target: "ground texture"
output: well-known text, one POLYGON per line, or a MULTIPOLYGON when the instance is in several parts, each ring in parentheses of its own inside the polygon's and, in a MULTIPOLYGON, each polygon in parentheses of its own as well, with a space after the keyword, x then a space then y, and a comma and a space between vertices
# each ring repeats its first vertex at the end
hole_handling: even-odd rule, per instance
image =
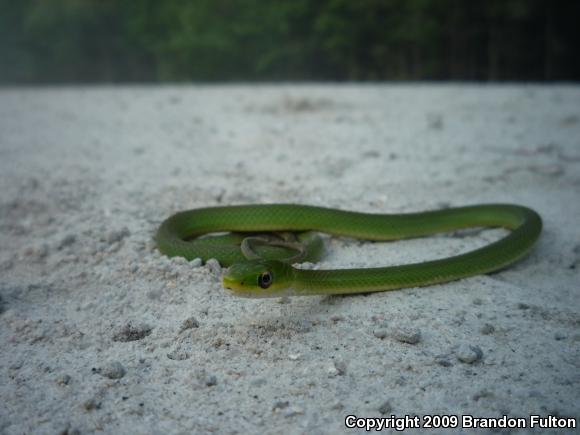
MULTIPOLYGON (((0 433, 130 433, 179 434, 202 433, 327 434, 345 432, 346 415, 382 417, 432 414, 527 417, 531 414, 580 417, 580 87, 421 85, 387 86, 202 86, 0 89, 0 433), (270 202, 302 203, 371 212, 395 213, 488 202, 518 203, 536 209, 544 219, 544 233, 532 255, 503 272, 433 287, 345 297, 303 297, 288 301, 236 299, 221 290, 219 266, 166 258, 157 252, 152 238, 159 223, 175 211, 202 206, 270 202)), ((458 233, 394 243, 362 243, 347 239, 327 239, 327 257, 318 267, 359 267, 400 264, 453 255, 498 239, 503 229, 458 233)))

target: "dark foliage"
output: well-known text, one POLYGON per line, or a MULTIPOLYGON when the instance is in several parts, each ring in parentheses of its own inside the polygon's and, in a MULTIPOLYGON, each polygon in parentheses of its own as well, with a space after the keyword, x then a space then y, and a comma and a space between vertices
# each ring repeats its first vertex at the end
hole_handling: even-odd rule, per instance
POLYGON ((573 0, 364 0, 303 0, 281 1, 239 0, 0 0, 0 83, 50 82, 197 81, 315 80, 579 80, 580 60, 577 54, 580 37, 580 2, 573 0))

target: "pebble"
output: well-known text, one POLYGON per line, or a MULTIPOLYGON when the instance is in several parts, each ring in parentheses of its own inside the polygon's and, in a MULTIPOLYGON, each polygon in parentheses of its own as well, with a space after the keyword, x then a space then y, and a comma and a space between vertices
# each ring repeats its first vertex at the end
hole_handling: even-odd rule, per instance
POLYGON ((534 165, 529 167, 530 171, 544 175, 554 177, 562 175, 565 171, 564 167, 558 164, 554 164, 550 165, 534 165))
POLYGON ((177 256, 171 258, 172 263, 178 265, 187 265, 188 263, 187 259, 183 257, 177 256))
POLYGON ((74 429, 70 427, 70 424, 67 424, 65 428, 59 433, 62 435, 81 435, 81 431, 78 429, 74 428, 74 429))
POLYGON ((339 360, 334 362, 334 365, 339 375, 343 375, 346 373, 347 367, 346 363, 343 361, 339 360))
POLYGON ((267 379, 263 378, 258 378, 253 380, 249 383, 254 387, 260 387, 266 384, 267 384, 267 379))
POLYGON ((458 347, 456 353, 457 359, 462 362, 468 364, 472 364, 477 362, 481 360, 483 356, 483 352, 479 346, 463 344, 458 347))
POLYGON ((196 258, 189 262, 189 265, 193 268, 197 268, 202 266, 202 262, 203 263, 201 258, 196 258))
POLYGON ((217 376, 213 374, 209 373, 203 368, 195 370, 194 375, 195 380, 198 387, 209 387, 217 385, 218 381, 217 376))
POLYGON ((99 374, 110 379, 119 379, 125 376, 126 370, 122 364, 118 361, 114 361, 107 364, 101 368, 97 370, 99 374))
POLYGON ((56 382, 59 385, 66 385, 70 384, 71 380, 72 380, 71 376, 67 374, 60 375, 62 376, 57 377, 56 382))
POLYGON ((554 339, 558 341, 563 340, 567 338, 566 334, 562 332, 556 332, 554 335, 554 339))
POLYGON ((127 237, 130 233, 127 227, 121 228, 123 229, 109 231, 105 236, 105 241, 110 244, 121 241, 123 238, 127 237))
POLYGON ((183 321, 180 329, 180 333, 188 329, 198 328, 199 326, 199 322, 192 316, 183 321))
POLYGON ((301 269, 307 270, 311 270, 316 268, 316 264, 311 262, 303 262, 305 263, 301 263, 299 267, 301 269))
POLYGON ((380 155, 379 151, 375 150, 367 150, 369 151, 365 151, 362 155, 367 158, 379 158, 380 156, 380 155))
POLYGON ((298 407, 291 407, 285 412, 284 417, 287 418, 293 417, 295 416, 304 414, 304 410, 302 408, 298 407))
POLYGON ((112 337, 113 341, 124 342, 136 341, 141 339, 151 334, 152 328, 146 324, 135 325, 128 323, 121 327, 112 337))
POLYGON ((14 261, 11 259, 9 259, 5 261, 1 263, 0 264, 0 271, 7 271, 13 268, 14 266, 14 261))
POLYGON ((208 386, 213 386, 217 385, 217 377, 214 375, 208 375, 205 380, 205 385, 208 386))
POLYGON ((83 407, 88 411, 93 410, 100 409, 101 405, 101 403, 95 399, 93 398, 84 401, 83 403, 83 407))
POLYGON ((443 356, 440 356, 435 358, 435 362, 439 365, 443 367, 448 367, 452 366, 452 364, 447 357, 443 356))
POLYGON ((286 408, 289 406, 289 402, 287 401, 277 401, 273 406, 272 410, 277 411, 286 408))
POLYGON ((383 328, 378 328, 380 329, 375 329, 373 332, 373 334, 376 338, 383 339, 388 336, 388 332, 387 330, 383 328))
POLYGON ((331 409, 337 410, 341 410, 345 408, 344 404, 342 402, 338 401, 332 405, 331 409))
POLYGON ((396 340, 403 343, 412 344, 416 344, 420 341, 421 335, 420 331, 415 329, 407 328, 395 328, 392 333, 392 337, 396 340))
POLYGON ((433 130, 443 130, 444 128, 444 118, 442 114, 436 113, 429 113, 427 116, 427 123, 429 128, 433 130))
POLYGON ((71 245, 76 241, 76 237, 75 234, 69 234, 62 238, 61 242, 60 240, 59 248, 61 248, 61 249, 71 245))
POLYGON ((213 258, 206 261, 206 265, 209 270, 212 274, 217 276, 221 274, 221 267, 219 263, 216 259, 213 258))
POLYGON ((378 407, 378 411, 383 415, 390 413, 392 410, 393 409, 391 404, 389 400, 388 400, 384 402, 378 407))
POLYGON ((181 361, 189 359, 191 355, 186 351, 180 348, 176 349, 175 349, 170 352, 166 354, 167 358, 177 361, 181 361))
POLYGON ((480 328, 480 332, 485 335, 488 335, 493 333, 494 331, 495 333, 495 327, 492 325, 488 323, 486 323, 480 328))
POLYGON ((327 370, 328 375, 332 377, 344 375, 346 372, 347 367, 345 362, 343 361, 334 361, 333 363, 327 370))
POLYGON ((48 256, 49 252, 49 246, 45 243, 30 246, 24 249, 23 254, 24 256, 29 257, 36 259, 43 259, 48 256))

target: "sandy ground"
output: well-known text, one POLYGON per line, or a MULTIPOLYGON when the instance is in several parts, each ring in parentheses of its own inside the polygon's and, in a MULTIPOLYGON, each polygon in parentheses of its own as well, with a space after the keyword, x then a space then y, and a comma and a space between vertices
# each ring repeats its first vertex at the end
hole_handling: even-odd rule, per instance
MULTIPOLYGON (((345 431, 346 415, 378 417, 431 414, 526 417, 532 414, 580 418, 580 87, 421 85, 381 86, 199 86, 0 89, 0 433, 84 434, 91 433, 183 434, 196 433, 330 434, 345 431), (518 203, 536 209, 544 218, 545 230, 533 254, 504 272, 431 287, 368 295, 255 300, 234 298, 221 290, 219 267, 166 259, 156 251, 152 237, 160 221, 175 211, 209 205, 272 202, 301 203, 372 212, 403 212, 488 202, 518 203)), ((329 239, 323 267, 382 266, 443 257, 481 246, 502 236, 504 230, 488 230, 391 243, 363 243, 346 239, 329 239)), ((486 433, 490 430, 463 429, 463 433, 486 433)), ((433 429, 408 433, 435 433, 433 429)))

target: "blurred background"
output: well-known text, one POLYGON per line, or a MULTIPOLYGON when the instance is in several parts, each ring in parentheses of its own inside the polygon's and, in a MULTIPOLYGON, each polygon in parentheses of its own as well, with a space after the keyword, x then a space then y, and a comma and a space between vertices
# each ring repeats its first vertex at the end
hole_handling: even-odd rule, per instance
POLYGON ((236 0, 0 0, 0 84, 216 81, 375 81, 384 80, 573 81, 580 79, 580 0, 364 0, 300 0, 284 1, 236 0))

